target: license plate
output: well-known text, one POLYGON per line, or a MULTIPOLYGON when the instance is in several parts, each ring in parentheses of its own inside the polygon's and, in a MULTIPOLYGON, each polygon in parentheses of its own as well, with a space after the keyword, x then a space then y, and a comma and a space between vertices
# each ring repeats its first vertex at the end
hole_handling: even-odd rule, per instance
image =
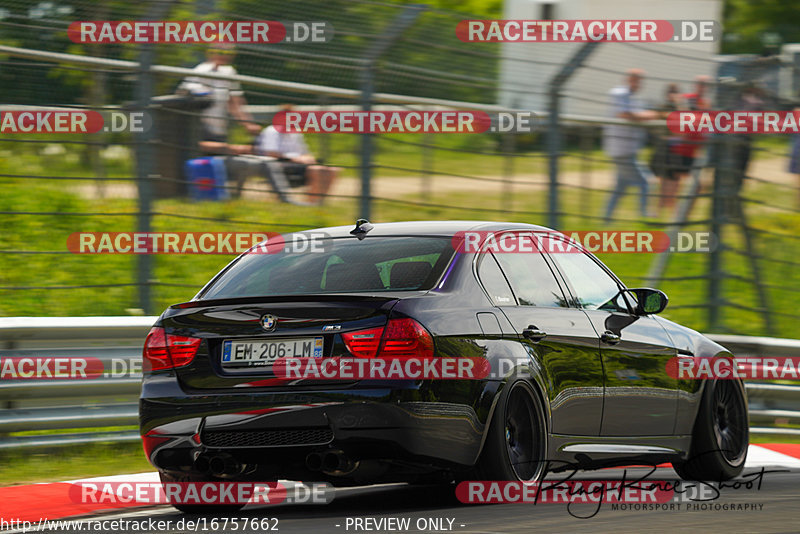
POLYGON ((270 365, 279 358, 305 357, 321 358, 323 354, 323 337, 278 339, 264 340, 229 340, 223 342, 222 367, 228 369, 258 367, 270 365))

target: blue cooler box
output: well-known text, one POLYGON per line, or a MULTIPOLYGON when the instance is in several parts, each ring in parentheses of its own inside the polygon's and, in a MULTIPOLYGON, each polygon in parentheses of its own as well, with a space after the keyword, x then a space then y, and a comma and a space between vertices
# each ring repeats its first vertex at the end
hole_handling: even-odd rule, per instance
POLYGON ((225 162, 224 157, 207 157, 205 158, 199 158, 187 161, 185 165, 185 172, 189 185, 190 197, 195 200, 223 200, 229 197, 228 190, 225 188, 227 180, 225 162))

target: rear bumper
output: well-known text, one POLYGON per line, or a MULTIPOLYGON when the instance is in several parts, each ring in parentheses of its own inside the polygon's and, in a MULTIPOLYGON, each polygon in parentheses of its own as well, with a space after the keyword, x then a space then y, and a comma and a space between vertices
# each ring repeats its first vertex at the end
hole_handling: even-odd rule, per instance
POLYGON ((309 452, 326 448, 341 450, 356 459, 377 459, 427 461, 431 463, 473 465, 480 452, 486 421, 498 383, 487 381, 476 389, 488 394, 478 394, 474 404, 464 403, 464 394, 456 395, 458 388, 447 388, 454 393, 451 398, 436 397, 435 401, 421 400, 418 388, 397 389, 380 384, 369 389, 257 392, 188 395, 180 389, 174 377, 155 377, 145 381, 140 402, 140 426, 151 463, 160 468, 173 467, 165 458, 191 458, 202 452, 222 451, 244 457, 249 455, 274 464, 306 457, 309 452))

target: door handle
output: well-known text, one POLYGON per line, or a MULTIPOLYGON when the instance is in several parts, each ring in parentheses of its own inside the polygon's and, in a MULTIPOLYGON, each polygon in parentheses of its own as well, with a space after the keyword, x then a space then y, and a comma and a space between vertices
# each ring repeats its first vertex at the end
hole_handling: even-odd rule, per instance
POLYGON ((534 325, 530 325, 522 331, 522 336, 535 342, 541 341, 547 336, 546 332, 539 329, 534 325))
POLYGON ((609 345, 615 345, 619 343, 621 339, 620 336, 615 334, 609 330, 606 330, 601 336, 601 341, 609 345))

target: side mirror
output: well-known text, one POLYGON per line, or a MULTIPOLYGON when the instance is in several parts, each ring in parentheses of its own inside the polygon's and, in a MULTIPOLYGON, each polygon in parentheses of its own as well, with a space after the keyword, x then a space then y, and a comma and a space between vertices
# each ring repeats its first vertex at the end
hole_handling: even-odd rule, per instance
POLYGON ((660 290, 649 288, 637 288, 633 289, 627 289, 628 293, 632 294, 635 299, 636 304, 635 313, 639 315, 657 314, 663 311, 666 307, 668 303, 668 298, 666 294, 660 290))

